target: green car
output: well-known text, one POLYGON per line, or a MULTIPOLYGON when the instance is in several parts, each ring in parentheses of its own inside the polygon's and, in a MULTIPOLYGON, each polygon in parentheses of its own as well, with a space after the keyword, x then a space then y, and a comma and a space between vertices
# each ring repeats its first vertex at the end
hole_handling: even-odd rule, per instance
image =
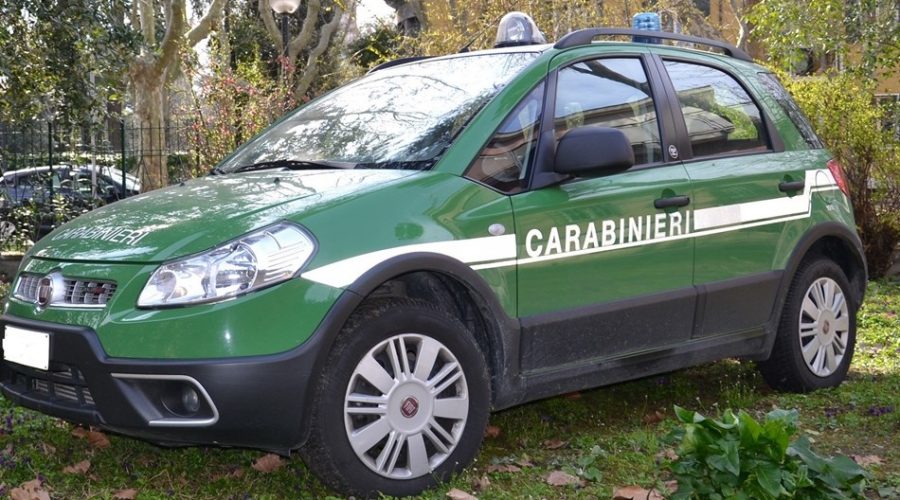
POLYGON ((413 495, 457 473, 476 457, 490 412, 559 394, 652 375, 729 357, 754 360, 773 388, 806 392, 842 383, 853 356, 856 312, 863 300, 866 271, 843 173, 775 77, 739 50, 718 41, 654 32, 653 37, 713 46, 726 54, 654 43, 592 41, 599 37, 647 35, 648 31, 589 29, 571 33, 553 44, 506 43, 502 48, 387 64, 293 112, 226 158, 209 176, 134 197, 87 213, 36 243, 23 262, 2 318, 3 352, 0 381, 4 398, 48 414, 162 444, 196 444, 249 447, 287 454, 297 450, 323 482, 348 495, 413 495))

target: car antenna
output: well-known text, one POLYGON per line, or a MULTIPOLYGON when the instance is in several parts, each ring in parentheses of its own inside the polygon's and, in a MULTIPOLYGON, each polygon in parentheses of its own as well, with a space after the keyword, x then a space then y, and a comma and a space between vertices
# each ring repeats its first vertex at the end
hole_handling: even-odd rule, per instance
POLYGON ((500 18, 501 17, 496 17, 493 23, 488 25, 479 32, 472 38, 470 39, 468 43, 459 50, 458 53, 466 53, 470 51, 471 45, 475 42, 487 32, 492 29, 496 29, 496 25, 500 18))

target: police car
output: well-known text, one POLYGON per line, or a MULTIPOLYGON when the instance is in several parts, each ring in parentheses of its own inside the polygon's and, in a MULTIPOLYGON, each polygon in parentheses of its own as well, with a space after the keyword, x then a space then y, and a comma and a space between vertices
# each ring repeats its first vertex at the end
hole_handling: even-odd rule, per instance
POLYGON ((24 260, 3 316, 3 359, 0 383, 5 398, 48 414, 159 443, 240 446, 302 455, 321 480, 347 495, 414 495, 459 471, 475 458, 491 411, 559 394, 623 381, 729 357, 756 360, 766 380, 778 390, 809 391, 842 383, 853 356, 856 312, 864 297, 866 271, 843 173, 774 76, 733 45, 681 35, 625 29, 584 29, 547 45, 531 20, 515 14, 503 20, 497 49, 391 63, 296 110, 226 158, 209 176, 135 197, 89 212, 38 242, 24 260))

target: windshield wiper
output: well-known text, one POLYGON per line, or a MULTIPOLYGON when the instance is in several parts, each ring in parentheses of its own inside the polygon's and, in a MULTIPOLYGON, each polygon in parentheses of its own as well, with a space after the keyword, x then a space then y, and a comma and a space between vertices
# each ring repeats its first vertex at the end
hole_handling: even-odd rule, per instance
POLYGON ((280 159, 267 161, 241 166, 232 170, 223 170, 218 167, 212 171, 213 175, 254 171, 272 169, 307 170, 322 169, 351 169, 357 165, 353 163, 337 162, 325 160, 317 160, 313 161, 280 159))

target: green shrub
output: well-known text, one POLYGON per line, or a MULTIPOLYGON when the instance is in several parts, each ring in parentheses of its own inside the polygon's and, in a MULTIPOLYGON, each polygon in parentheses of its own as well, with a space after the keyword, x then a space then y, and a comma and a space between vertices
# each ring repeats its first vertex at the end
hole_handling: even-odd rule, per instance
POLYGON ((727 409, 720 420, 706 418, 698 413, 675 407, 677 419, 685 425, 673 431, 671 438, 678 441, 678 457, 671 466, 678 483, 678 489, 672 498, 724 498, 769 499, 779 498, 822 499, 861 498, 867 475, 855 462, 844 456, 829 458, 821 457, 811 450, 809 440, 804 436, 791 443, 791 437, 798 432, 796 411, 775 410, 766 415, 765 421, 760 423, 743 410, 735 414, 727 409))
POLYGON ((887 110, 874 104, 876 81, 847 73, 830 73, 802 78, 782 78, 787 88, 810 119, 816 131, 842 166, 848 180, 857 227, 864 246, 869 273, 873 277, 882 277, 890 269, 892 255, 900 240, 900 143, 891 130, 883 130, 881 125, 887 110))

